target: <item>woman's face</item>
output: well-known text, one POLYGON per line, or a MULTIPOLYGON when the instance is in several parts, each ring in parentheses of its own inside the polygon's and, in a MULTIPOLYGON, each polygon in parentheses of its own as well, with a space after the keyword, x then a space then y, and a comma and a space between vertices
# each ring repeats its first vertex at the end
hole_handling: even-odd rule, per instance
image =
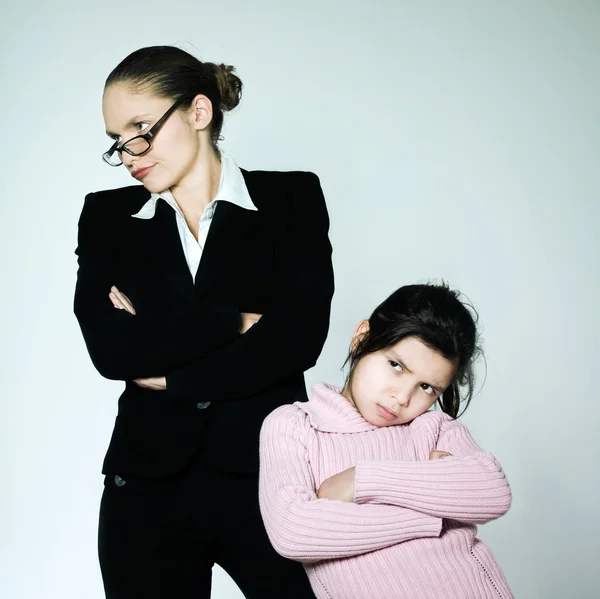
MULTIPOLYGON (((356 365, 349 383, 343 391, 343 395, 354 405, 366 421, 378 427, 408 423, 429 410, 444 390, 451 384, 456 372, 456 364, 429 347, 416 337, 409 337, 388 348, 365 355, 356 365)), ((356 334, 360 334, 360 325, 356 334)))
MULTIPOLYGON (((121 160, 132 176, 141 181, 150 192, 159 192, 181 185, 194 168, 201 150, 206 141, 206 126, 199 127, 195 111, 183 112, 177 109, 166 121, 152 140, 151 150, 141 156, 132 156, 123 150, 121 160)), ((106 88, 103 99, 103 113, 107 134, 113 139, 119 141, 119 145, 138 135, 145 133, 163 116, 174 103, 172 99, 153 96, 150 92, 138 93, 125 84, 115 84, 106 88)))

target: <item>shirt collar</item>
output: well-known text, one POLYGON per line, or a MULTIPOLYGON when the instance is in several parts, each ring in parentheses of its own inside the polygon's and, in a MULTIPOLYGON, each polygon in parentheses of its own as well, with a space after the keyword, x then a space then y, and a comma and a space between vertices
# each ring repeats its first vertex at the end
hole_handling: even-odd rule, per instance
MULTIPOLYGON (((247 210, 258 211, 252 200, 249 193, 241 170, 232 158, 223 152, 221 152, 221 172, 219 186, 216 196, 211 203, 222 201, 227 201, 247 210)), ((152 193, 150 198, 142 207, 138 212, 131 216, 142 219, 150 219, 155 215, 157 199, 162 199, 168 203, 176 212, 182 212, 169 189, 159 193, 152 193)))

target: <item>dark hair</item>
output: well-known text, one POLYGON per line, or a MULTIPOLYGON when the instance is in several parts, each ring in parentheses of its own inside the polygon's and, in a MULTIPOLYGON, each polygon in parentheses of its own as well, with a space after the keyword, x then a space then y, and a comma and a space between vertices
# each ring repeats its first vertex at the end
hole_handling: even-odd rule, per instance
POLYGON ((465 403, 463 411, 467 408, 473 396, 475 379, 474 370, 474 361, 482 353, 477 344, 477 314, 473 307, 469 305, 473 314, 459 298, 460 293, 451 289, 447 284, 438 285, 424 284, 404 286, 398 289, 376 308, 369 319, 369 330, 351 350, 346 362, 351 364, 347 382, 349 382, 356 366, 363 356, 390 347, 407 337, 416 337, 428 346, 450 360, 457 360, 457 371, 453 381, 437 401, 444 412, 454 418, 458 418, 461 401, 465 403), (460 397, 463 389, 465 395, 460 397))
POLYGON ((219 140, 223 123, 223 113, 231 110, 239 104, 242 93, 242 82, 236 74, 234 67, 228 65, 202 62, 184 50, 173 46, 152 46, 139 49, 127 56, 110 74, 105 83, 105 88, 116 83, 124 83, 132 86, 138 91, 150 90, 158 97, 170 98, 174 101, 180 98, 189 106, 196 95, 201 94, 206 95, 213 105, 213 116, 211 132, 212 141, 215 149, 219 140))

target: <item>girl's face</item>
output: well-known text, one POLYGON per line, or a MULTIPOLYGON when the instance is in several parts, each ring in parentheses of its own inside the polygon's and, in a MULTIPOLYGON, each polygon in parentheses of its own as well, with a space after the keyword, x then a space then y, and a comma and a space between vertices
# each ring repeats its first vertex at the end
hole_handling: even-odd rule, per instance
MULTIPOLYGON (((378 427, 408 423, 429 410, 441 394, 452 382, 456 372, 456 363, 446 358, 423 343, 419 338, 409 337, 386 349, 367 354, 356 365, 350 381, 342 393, 357 409, 365 420, 378 427)), ((364 321, 359 326, 355 335, 355 343, 368 329, 368 322, 364 321)))
MULTIPOLYGON (((152 146, 148 152, 141 156, 132 156, 123 150, 121 160, 132 176, 141 181, 150 192, 159 192, 185 184, 185 180, 191 176, 199 156, 206 144, 210 144, 209 125, 213 115, 208 101, 210 115, 203 109, 207 107, 200 96, 199 105, 194 101, 192 110, 185 112, 177 110, 167 119, 151 142, 152 146)), ((119 140, 119 145, 138 135, 145 133, 163 116, 174 103, 172 99, 153 96, 150 92, 136 93, 129 87, 123 84, 115 84, 106 88, 103 99, 103 112, 107 133, 113 140, 119 140)))

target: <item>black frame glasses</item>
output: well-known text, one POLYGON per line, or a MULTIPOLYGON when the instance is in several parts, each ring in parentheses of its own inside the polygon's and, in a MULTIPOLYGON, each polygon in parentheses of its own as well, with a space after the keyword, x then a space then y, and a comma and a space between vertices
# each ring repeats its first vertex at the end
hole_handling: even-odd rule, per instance
POLYGON ((148 152, 151 148, 151 139, 155 136, 166 121, 183 102, 185 98, 183 97, 176 101, 158 121, 151 127, 149 131, 144 134, 131 138, 119 146, 119 141, 116 141, 111 148, 102 155, 103 160, 111 166, 119 166, 123 164, 122 159, 115 163, 113 156, 116 151, 120 157, 123 150, 132 156, 141 156, 148 152), (128 145, 133 145, 133 141, 139 144, 142 139, 146 144, 141 151, 132 150, 128 145))

